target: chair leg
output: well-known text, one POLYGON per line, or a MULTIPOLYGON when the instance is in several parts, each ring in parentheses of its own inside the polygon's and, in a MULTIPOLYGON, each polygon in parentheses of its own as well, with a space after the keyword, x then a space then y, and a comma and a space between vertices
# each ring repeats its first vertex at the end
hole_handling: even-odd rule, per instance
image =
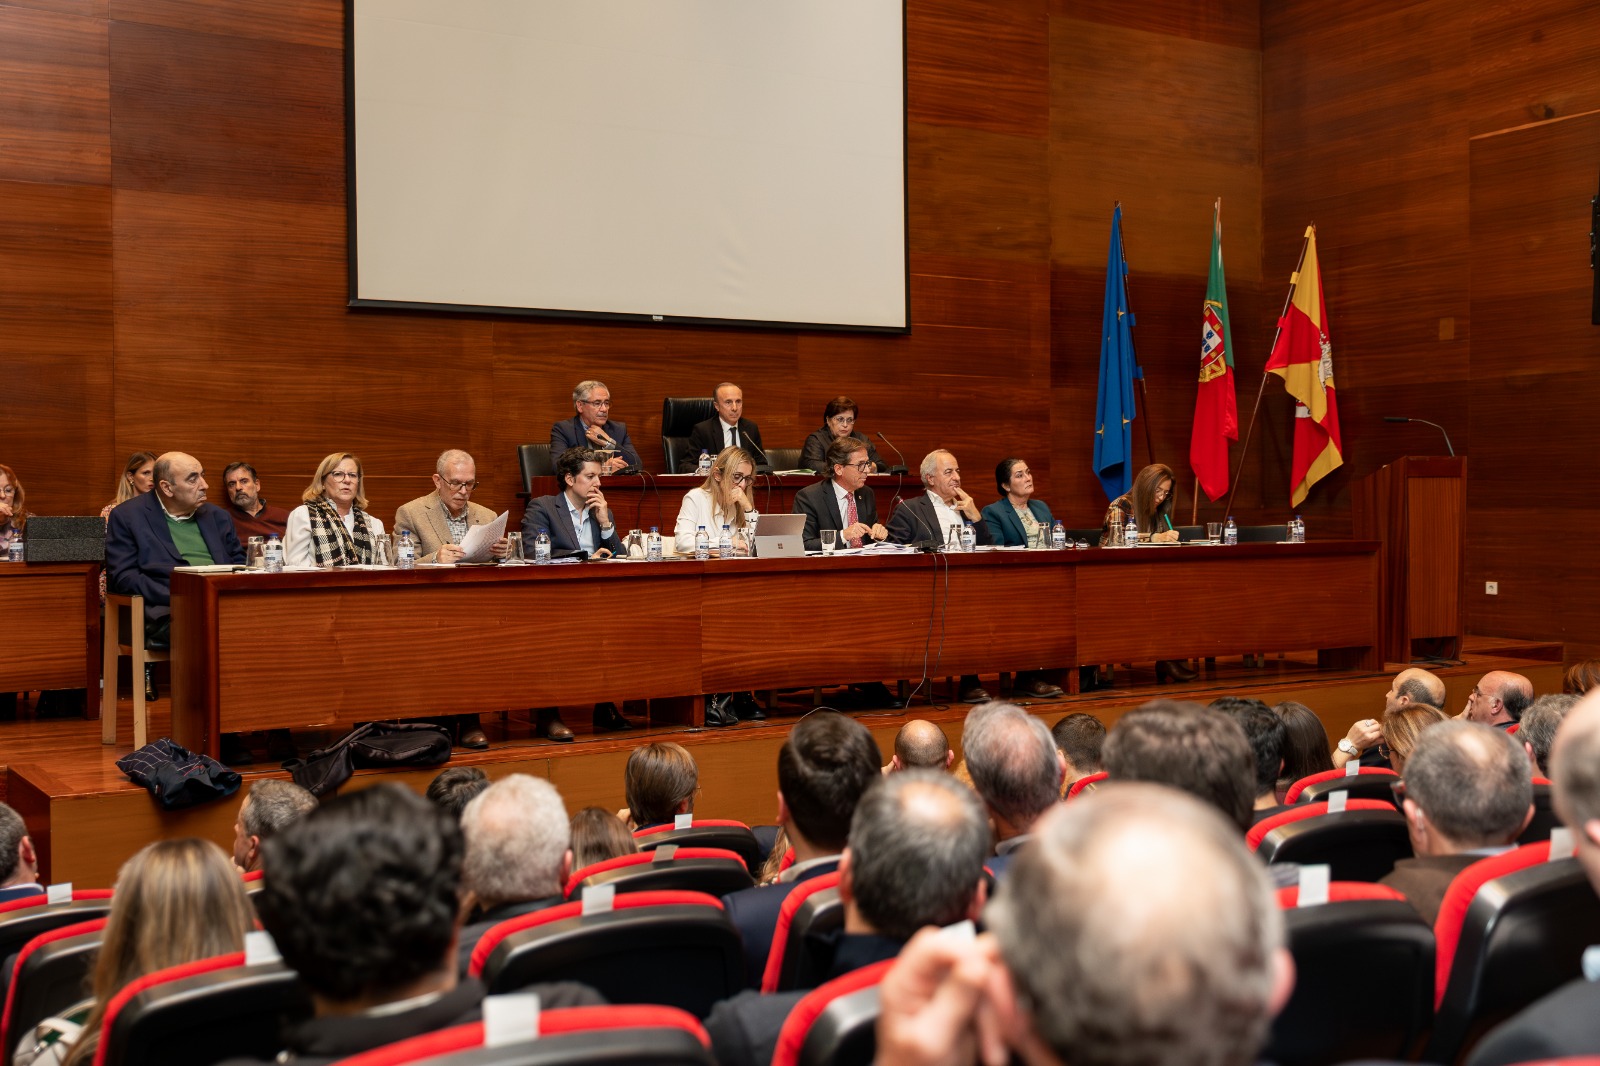
POLYGON ((132 684, 134 700, 133 721, 133 747, 136 751, 146 745, 147 711, 145 697, 144 672, 146 663, 144 621, 142 610, 130 610, 132 637, 132 684))
POLYGON ((104 621, 102 669, 101 715, 102 719, 102 744, 114 744, 116 740, 116 710, 118 691, 118 667, 119 663, 118 648, 120 632, 120 610, 114 606, 108 606, 104 621))

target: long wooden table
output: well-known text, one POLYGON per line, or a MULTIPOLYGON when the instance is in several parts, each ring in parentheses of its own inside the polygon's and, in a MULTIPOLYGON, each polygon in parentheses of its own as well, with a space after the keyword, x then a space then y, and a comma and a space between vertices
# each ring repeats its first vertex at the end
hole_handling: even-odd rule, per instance
POLYGON ((600 563, 513 567, 172 576, 173 736, 183 745, 216 754, 221 732, 330 726, 364 720, 612 700, 678 698, 667 713, 692 725, 703 722, 702 693, 929 676, 1317 648, 1325 665, 1379 670, 1379 564, 1374 542, 1310 543, 861 557, 600 563))
POLYGON ((0 618, 5 619, 4 653, 0 655, 0 691, 51 690, 86 688, 89 692, 88 707, 98 709, 97 692, 100 674, 100 622, 98 580, 99 563, 16 563, 0 562, 0 618))

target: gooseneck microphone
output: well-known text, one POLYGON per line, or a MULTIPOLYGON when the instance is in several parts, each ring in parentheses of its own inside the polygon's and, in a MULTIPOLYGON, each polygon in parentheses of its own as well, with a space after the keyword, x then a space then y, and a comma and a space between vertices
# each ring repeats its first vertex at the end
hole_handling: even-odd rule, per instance
POLYGON ((1431 426, 1440 431, 1444 439, 1449 456, 1454 458, 1455 454, 1446 430, 1439 424, 1423 419, 1401 416, 1384 416, 1384 421, 1391 423, 1417 423, 1431 426))

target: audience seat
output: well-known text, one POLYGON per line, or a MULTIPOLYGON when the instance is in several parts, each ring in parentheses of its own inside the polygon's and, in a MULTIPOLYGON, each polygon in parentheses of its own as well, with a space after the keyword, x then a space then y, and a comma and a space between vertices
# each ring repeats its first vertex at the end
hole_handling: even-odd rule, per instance
POLYGON ((111 890, 107 889, 73 890, 71 903, 49 905, 46 895, 42 894, 0 904, 0 961, 17 953, 30 941, 42 933, 61 927, 108 916, 111 908, 111 890))
POLYGON ((107 1010, 93 1066, 210 1066, 224 1057, 239 1056, 271 1060, 282 1047, 280 1031, 285 1018, 310 1015, 310 997, 294 972, 279 962, 245 966, 242 952, 204 959, 160 970, 132 982, 112 998, 107 1010))
POLYGON ((1333 881, 1377 881, 1390 872, 1398 860, 1413 855, 1405 817, 1388 802, 1368 799, 1351 799, 1344 812, 1328 814, 1326 803, 1305 803, 1259 822, 1248 831, 1245 841, 1269 863, 1329 864, 1333 881))
POLYGON ((873 964, 830 981, 807 994, 790 1013, 780 1031, 772 1062, 773 1066, 870 1066, 876 1054, 876 1025, 879 1013, 878 986, 895 960, 890 959, 873 964))
POLYGON ((673 890, 703 892, 718 897, 754 885, 744 860, 737 853, 721 848, 679 847, 668 856, 654 850, 621 856, 590 865, 571 873, 563 893, 568 900, 578 899, 584 886, 612 884, 618 894, 644 891, 673 890))
POLYGON ((1408 1060, 1419 1047, 1432 1021, 1435 942, 1433 931, 1399 891, 1372 883, 1334 881, 1329 887, 1329 903, 1299 908, 1297 887, 1280 888, 1277 901, 1284 912, 1287 946, 1295 961, 1296 981, 1292 996, 1274 1022, 1268 1044, 1258 1058, 1285 1066, 1324 1066, 1361 1059, 1408 1060))
POLYGON ((800 465, 803 448, 766 448, 765 452, 773 470, 778 471, 801 469, 800 465))
POLYGON ((734 852, 743 859, 749 872, 753 874, 760 869, 767 856, 750 827, 744 823, 734 820, 697 818, 689 828, 681 829, 665 826, 637 830, 633 834, 639 850, 649 852, 662 845, 674 845, 680 847, 719 848, 734 852))
POLYGON ((742 989, 744 963, 741 937, 717 898, 698 892, 662 891, 616 896, 612 911, 583 915, 581 902, 572 902, 507 920, 486 931, 473 952, 468 973, 482 978, 492 993, 510 992, 539 981, 572 980, 588 984, 613 1003, 650 1003, 678 1007, 703 1018, 716 1002, 742 989))
POLYGON ((693 473, 699 456, 687 456, 688 437, 696 425, 716 416, 715 400, 711 397, 664 397, 661 424, 662 444, 667 473, 693 473))
POLYGON ((1533 816, 1517 843, 1523 845, 1549 840, 1551 829, 1562 823, 1553 808, 1552 784, 1546 779, 1535 777, 1533 783, 1533 816))
POLYGON ((107 918, 97 918, 52 929, 33 938, 18 953, 13 973, 7 987, 3 1014, 0 1018, 0 1061, 12 1062, 18 1044, 27 1037, 38 1023, 87 998, 88 978, 97 957, 107 918))
POLYGON ((1377 799, 1386 801, 1395 806, 1390 785, 1400 777, 1392 769, 1362 766, 1356 776, 1351 777, 1342 769, 1324 771, 1302 778, 1290 785, 1283 800, 1288 805, 1326 800, 1329 794, 1339 791, 1347 791, 1351 799, 1377 799))
POLYGON ((1102 771, 1091 774, 1076 781, 1070 786, 1066 795, 1066 799, 1074 798, 1092 786, 1108 778, 1108 774, 1102 771))
POLYGON ((1437 943, 1435 1027, 1424 1060, 1452 1063, 1491 1027, 1580 974, 1584 947, 1600 941, 1600 903, 1575 857, 1549 862, 1549 841, 1526 845, 1475 863, 1455 877, 1446 893, 1434 928, 1437 943))
POLYGON ((549 442, 522 444, 518 448, 518 458, 522 478, 523 492, 532 494, 532 478, 537 477, 554 477, 553 462, 549 442))
MULTIPOLYGON (((843 904, 837 891, 840 875, 835 870, 800 882, 786 896, 780 908, 762 981, 761 991, 765 993, 815 987, 820 973, 810 938, 833 932, 843 926, 843 904)), ((825 968, 829 960, 820 960, 820 965, 825 968)))
POLYGON ((676 1008, 648 1005, 564 1008, 539 1013, 539 1039, 491 1048, 483 1046, 484 1026, 480 1021, 420 1035, 340 1060, 334 1066, 401 1066, 425 1062, 433 1066, 562 1066, 571 1062, 591 1066, 625 1066, 636 1063, 646 1066, 712 1066, 709 1037, 696 1018, 676 1008))

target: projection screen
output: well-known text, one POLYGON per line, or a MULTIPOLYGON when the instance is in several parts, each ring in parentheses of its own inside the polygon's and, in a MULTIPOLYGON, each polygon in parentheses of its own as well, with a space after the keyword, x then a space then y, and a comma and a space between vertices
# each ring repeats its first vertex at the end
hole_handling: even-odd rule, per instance
POLYGON ((903 0, 348 0, 350 305, 749 325, 901 331, 908 327, 903 0))

